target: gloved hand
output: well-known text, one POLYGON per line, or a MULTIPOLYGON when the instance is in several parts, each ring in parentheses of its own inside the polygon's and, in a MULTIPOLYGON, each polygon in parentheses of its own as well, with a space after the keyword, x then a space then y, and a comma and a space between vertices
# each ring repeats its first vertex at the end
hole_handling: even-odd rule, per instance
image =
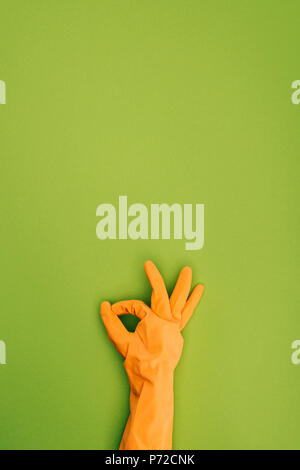
POLYGON ((203 293, 203 285, 197 285, 188 299, 192 277, 191 268, 187 267, 182 269, 173 292, 169 300, 164 282, 158 270, 151 261, 147 261, 144 266, 146 274, 152 287, 151 310, 143 301, 135 300, 118 302, 111 306, 109 302, 103 302, 101 306, 101 316, 109 337, 117 349, 125 359, 124 364, 129 379, 131 391, 130 396, 130 413, 120 446, 120 450, 163 450, 172 449, 173 411, 174 406, 173 389, 173 373, 181 355, 183 344, 183 338, 180 332, 189 320, 203 293), (137 316, 140 320, 134 333, 128 332, 117 316, 129 313, 137 316))

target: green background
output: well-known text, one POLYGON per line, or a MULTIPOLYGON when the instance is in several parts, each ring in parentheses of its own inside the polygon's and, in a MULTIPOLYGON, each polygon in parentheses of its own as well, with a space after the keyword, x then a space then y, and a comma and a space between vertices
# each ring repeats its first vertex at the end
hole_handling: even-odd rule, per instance
POLYGON ((291 342, 300 337, 298 247, 300 107, 291 104, 291 82, 299 78, 299 1, 283 1, 118 0, 0 1, 0 78, 7 84, 7 105, 0 105, 1 263, 0 339, 7 343, 7 365, 0 367, 0 449, 117 448, 128 413, 129 388, 121 359, 108 339, 98 315, 100 301, 139 298, 149 302, 150 289, 143 271, 144 260, 151 259, 159 266, 170 290, 182 266, 191 265, 195 283, 201 281, 206 285, 204 298, 184 333, 184 353, 176 371, 174 449, 261 448, 300 448, 300 366, 291 365, 291 342), (205 203, 205 247, 199 252, 184 251, 184 241, 101 241, 96 238, 96 207, 103 202, 117 204, 119 195, 127 195, 129 203, 205 203))

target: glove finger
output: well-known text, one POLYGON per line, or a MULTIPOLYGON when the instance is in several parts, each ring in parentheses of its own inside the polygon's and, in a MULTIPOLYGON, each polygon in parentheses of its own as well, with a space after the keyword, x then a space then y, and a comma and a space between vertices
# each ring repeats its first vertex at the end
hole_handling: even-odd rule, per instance
POLYGON ((180 329, 183 329, 189 320, 193 313, 196 307, 200 300, 204 290, 204 286, 200 284, 198 284, 194 289, 187 302, 182 312, 182 315, 180 325, 180 329))
POLYGON ((151 308, 157 315, 166 320, 172 320, 169 298, 165 285, 164 281, 156 266, 151 261, 147 261, 144 265, 145 272, 147 276, 153 291, 151 299, 151 308))
POLYGON ((112 310, 111 306, 109 302, 103 302, 100 309, 101 317, 107 332, 109 338, 123 357, 125 357, 127 353, 130 339, 130 334, 117 316, 112 310))
POLYGON ((182 311, 185 305, 190 291, 192 279, 192 271, 190 267, 184 267, 181 271, 172 294, 170 298, 171 311, 173 316, 175 320, 180 320, 182 311))
POLYGON ((145 317, 147 313, 151 313, 151 309, 143 302, 139 300, 130 300, 128 301, 121 301, 116 303, 112 305, 112 311, 117 315, 130 314, 135 315, 141 320, 145 317))

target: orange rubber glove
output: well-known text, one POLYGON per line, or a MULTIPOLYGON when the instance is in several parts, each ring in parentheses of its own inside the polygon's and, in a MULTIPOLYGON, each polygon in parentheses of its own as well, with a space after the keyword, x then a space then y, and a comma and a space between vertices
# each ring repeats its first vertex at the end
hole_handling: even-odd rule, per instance
POLYGON ((109 302, 103 302, 101 306, 101 316, 109 337, 117 349, 125 359, 124 364, 130 383, 130 415, 120 445, 120 450, 167 450, 172 448, 173 412, 174 408, 173 385, 173 374, 182 352, 183 338, 180 332, 190 318, 201 297, 204 288, 200 284, 196 286, 189 298, 188 297, 191 288, 192 274, 191 268, 187 267, 182 269, 170 300, 163 280, 158 270, 151 261, 146 261, 145 266, 145 271, 153 290, 150 309, 144 302, 137 300, 118 302, 111 306, 109 302), (117 316, 129 313, 137 316, 140 320, 134 333, 129 333, 117 316))

